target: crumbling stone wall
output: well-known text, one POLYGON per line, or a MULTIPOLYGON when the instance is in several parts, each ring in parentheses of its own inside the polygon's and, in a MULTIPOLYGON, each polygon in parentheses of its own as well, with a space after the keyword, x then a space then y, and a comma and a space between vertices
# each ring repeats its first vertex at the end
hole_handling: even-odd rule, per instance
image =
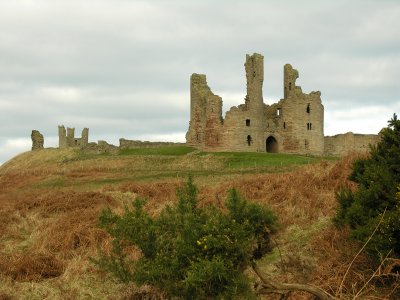
POLYGON ((186 135, 188 144, 206 151, 244 151, 296 153, 319 155, 323 154, 324 149, 323 120, 323 108, 320 97, 321 92, 313 92, 309 94, 302 93, 301 87, 295 85, 298 77, 298 71, 288 64, 284 66, 284 98, 272 105, 266 105, 263 101, 262 87, 264 78, 264 57, 256 53, 252 55, 246 55, 245 67, 247 87, 247 92, 244 104, 231 108, 222 119, 222 99, 218 96, 214 95, 207 84, 205 75, 195 74, 191 75, 191 115, 189 129, 186 135))
POLYGON ((201 74, 192 74, 190 81, 191 107, 190 113, 191 117, 189 125, 189 129, 186 135, 187 144, 193 146, 204 148, 213 148, 222 146, 222 138, 221 134, 222 126, 222 98, 212 93, 211 90, 207 84, 206 76, 201 74))
POLYGON ((43 149, 44 147, 44 138, 42 134, 38 131, 36 130, 32 130, 31 136, 32 142, 32 150, 36 150, 43 149))
POLYGON ((129 140, 122 138, 120 139, 119 140, 119 148, 122 149, 146 148, 152 148, 169 146, 184 145, 186 144, 184 143, 164 142, 153 142, 147 141, 133 140, 129 140))
POLYGON ((62 126, 58 126, 59 144, 59 148, 76 147, 84 147, 88 145, 89 132, 89 128, 84 128, 82 131, 81 137, 76 139, 75 134, 75 128, 69 128, 65 129, 64 125, 60 125, 62 126))
POLYGON ((381 136, 370 134, 355 134, 351 132, 347 132, 349 133, 334 135, 336 136, 325 136, 325 155, 340 156, 352 152, 368 152, 370 149, 370 145, 374 145, 379 142, 381 136))

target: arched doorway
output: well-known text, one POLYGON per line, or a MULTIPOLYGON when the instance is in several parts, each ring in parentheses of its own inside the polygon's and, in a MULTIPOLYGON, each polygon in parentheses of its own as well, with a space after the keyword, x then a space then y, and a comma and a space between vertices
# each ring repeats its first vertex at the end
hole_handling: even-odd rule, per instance
POLYGON ((270 153, 277 153, 278 151, 278 145, 277 141, 273 136, 269 136, 266 140, 266 151, 270 153))

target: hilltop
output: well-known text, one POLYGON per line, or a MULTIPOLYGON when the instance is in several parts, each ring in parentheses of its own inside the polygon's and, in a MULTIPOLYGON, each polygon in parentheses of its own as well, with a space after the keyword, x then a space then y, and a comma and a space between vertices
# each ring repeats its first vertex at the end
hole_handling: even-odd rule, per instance
MULTIPOLYGON (((277 154, 253 153, 204 153, 185 146, 120 150, 117 155, 84 154, 77 149, 47 149, 20 154, 0 167, 0 299, 16 299, 21 297, 33 299, 55 299, 93 298, 123 299, 155 292, 150 287, 138 288, 132 285, 127 287, 97 269, 88 258, 98 255, 98 249, 110 251, 111 241, 105 232, 97 227, 97 219, 100 211, 108 205, 115 211, 122 211, 137 195, 148 198, 146 209, 156 215, 165 205, 176 201, 175 191, 191 173, 200 190, 200 204, 222 206, 229 188, 234 187, 248 200, 263 203, 268 203, 278 215, 281 227, 274 239, 275 250, 259 263, 262 270, 285 282, 315 283, 335 295, 348 265, 358 250, 358 245, 348 240, 348 233, 333 226, 331 221, 336 209, 335 191, 341 185, 351 185, 347 180, 353 156, 340 159, 322 158, 277 154)), ((367 258, 361 255, 354 264, 344 283, 343 290, 350 295, 367 281, 369 273, 361 271, 369 263, 367 258)), ((132 255, 141 255, 133 250, 132 255)), ((375 291, 366 289, 372 295, 375 291)))

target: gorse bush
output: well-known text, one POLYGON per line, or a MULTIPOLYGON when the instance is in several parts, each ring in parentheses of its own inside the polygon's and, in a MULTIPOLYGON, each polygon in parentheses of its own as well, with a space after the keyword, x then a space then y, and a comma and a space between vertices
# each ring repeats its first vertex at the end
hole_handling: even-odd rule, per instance
POLYGON ((156 217, 150 217, 143 208, 145 201, 136 198, 131 209, 127 207, 122 215, 115 214, 109 209, 104 210, 100 217, 100 223, 113 237, 113 253, 98 260, 97 264, 104 269, 111 272, 124 282, 133 281, 139 285, 148 284, 159 287, 170 296, 192 299, 211 299, 252 298, 249 281, 243 272, 251 263, 253 259, 261 257, 269 248, 270 233, 276 231, 276 217, 269 208, 248 202, 241 198, 235 190, 230 191, 226 204, 227 211, 223 212, 215 207, 199 208, 197 204, 197 189, 190 177, 185 185, 177 190, 179 200, 176 206, 168 206, 156 217), (141 251, 141 257, 134 261, 127 258, 128 251, 133 245, 141 251))
POLYGON ((358 190, 354 192, 348 188, 343 188, 337 192, 337 198, 340 206, 335 220, 338 225, 349 224, 352 230, 352 236, 362 242, 366 242, 371 235, 373 236, 367 246, 367 250, 374 256, 378 258, 386 255, 400 257, 400 197, 397 193, 400 186, 400 122, 395 114, 390 121, 388 127, 383 129, 380 133, 381 137, 381 141, 371 149, 369 158, 360 159, 354 162, 353 166, 353 170, 349 178, 358 184, 358 190), (372 234, 376 228, 376 232, 372 234))

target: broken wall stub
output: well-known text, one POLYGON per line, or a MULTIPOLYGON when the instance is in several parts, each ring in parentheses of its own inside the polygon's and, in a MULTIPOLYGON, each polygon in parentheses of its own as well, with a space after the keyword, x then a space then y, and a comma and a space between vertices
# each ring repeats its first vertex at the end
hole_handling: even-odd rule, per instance
POLYGON ((44 147, 44 138, 42 134, 38 131, 36 130, 32 130, 31 136, 32 142, 32 150, 36 150, 43 149, 44 147))

